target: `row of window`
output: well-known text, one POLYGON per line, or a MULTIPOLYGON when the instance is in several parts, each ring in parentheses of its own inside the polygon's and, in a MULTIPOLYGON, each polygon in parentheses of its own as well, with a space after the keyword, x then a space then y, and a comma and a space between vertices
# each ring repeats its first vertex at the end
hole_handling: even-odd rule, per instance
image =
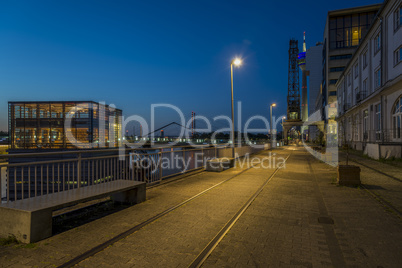
MULTIPOLYGON (((390 131, 391 136, 395 139, 401 139, 402 135, 402 96, 397 99, 397 100, 392 110, 392 114, 391 115, 392 119, 391 123, 392 125, 390 131)), ((373 131, 375 131, 375 139, 380 141, 381 137, 381 132, 383 128, 382 123, 382 119, 381 114, 382 112, 381 107, 381 103, 374 105, 374 114, 373 127, 373 131)), ((368 123, 369 121, 369 110, 367 109, 363 111, 363 131, 364 135, 363 139, 368 139, 367 134, 369 131, 368 123)), ((358 114, 352 119, 349 116, 349 123, 353 123, 350 121, 354 119, 353 127, 354 125, 354 130, 355 140, 357 141, 359 137, 359 130, 358 125, 360 116, 358 114)))
POLYGON ((362 38, 367 31, 374 17, 376 12, 368 12, 357 14, 349 15, 330 18, 329 25, 330 49, 340 48, 344 48, 349 47, 358 46, 362 38))
POLYGON ((345 67, 333 67, 328 71, 333 72, 340 72, 344 71, 345 67))
POLYGON ((332 79, 330 80, 329 81, 330 86, 331 85, 335 85, 337 83, 338 79, 332 79))
POLYGON ((337 60, 344 59, 348 59, 352 58, 352 54, 343 54, 345 55, 340 55, 330 56, 330 60, 337 60))

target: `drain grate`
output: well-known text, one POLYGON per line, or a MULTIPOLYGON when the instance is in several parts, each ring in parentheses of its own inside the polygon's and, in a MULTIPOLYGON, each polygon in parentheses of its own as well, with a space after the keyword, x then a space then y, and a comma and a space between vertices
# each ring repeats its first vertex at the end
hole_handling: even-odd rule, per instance
POLYGON ((330 217, 326 216, 321 216, 323 217, 318 217, 318 222, 324 224, 334 224, 334 220, 330 217))

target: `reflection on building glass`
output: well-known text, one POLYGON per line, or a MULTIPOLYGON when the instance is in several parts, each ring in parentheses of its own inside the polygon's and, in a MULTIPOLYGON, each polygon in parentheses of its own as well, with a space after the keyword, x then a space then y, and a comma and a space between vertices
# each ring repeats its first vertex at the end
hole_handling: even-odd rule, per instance
POLYGON ((329 25, 330 35, 330 49, 343 48, 358 46, 361 40, 366 33, 375 15, 375 12, 367 12, 363 13, 334 17, 330 18, 329 25))
POLYGON ((122 111, 119 109, 115 109, 103 104, 92 102, 9 102, 8 108, 9 118, 9 129, 11 145, 11 149, 51 149, 76 148, 77 145, 67 139, 66 133, 70 132, 76 141, 90 148, 119 147, 121 139, 121 121, 122 111), (66 128, 65 124, 67 116, 69 112, 73 112, 71 123, 71 127, 66 128), (80 107, 76 111, 72 110, 75 107, 80 107))

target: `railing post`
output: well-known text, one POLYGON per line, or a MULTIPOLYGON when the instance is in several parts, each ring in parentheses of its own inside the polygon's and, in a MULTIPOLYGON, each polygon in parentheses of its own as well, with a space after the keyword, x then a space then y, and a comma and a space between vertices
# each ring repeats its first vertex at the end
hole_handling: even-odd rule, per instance
POLYGON ((183 167, 183 174, 185 171, 186 166, 185 163, 185 148, 181 148, 183 149, 182 152, 183 167))
POLYGON ((159 159, 158 163, 159 167, 159 181, 162 181, 162 176, 163 178, 162 173, 162 148, 159 153, 159 159))
POLYGON ((81 186, 81 153, 78 153, 77 168, 77 178, 78 188, 82 187, 81 186))
MULTIPOLYGON (((0 205, 2 202, 3 194, 3 190, 5 193, 7 188, 6 183, 7 178, 6 175, 7 171, 7 167, 0 167, 0 205)), ((4 195, 5 198, 6 194, 6 192, 4 195)))
POLYGON ((202 157, 202 161, 203 159, 202 165, 204 168, 204 160, 205 160, 203 147, 201 147, 201 149, 202 155, 201 153, 202 157))

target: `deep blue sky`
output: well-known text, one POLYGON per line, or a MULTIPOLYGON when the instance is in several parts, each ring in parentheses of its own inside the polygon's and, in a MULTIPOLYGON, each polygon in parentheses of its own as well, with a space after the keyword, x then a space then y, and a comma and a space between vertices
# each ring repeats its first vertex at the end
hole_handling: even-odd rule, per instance
MULTIPOLYGON (((0 1, 0 130, 7 130, 7 102, 22 100, 92 100, 115 104, 127 116, 135 114, 150 118, 150 105, 154 103, 168 103, 179 106, 188 118, 192 110, 209 118, 222 114, 230 115, 230 60, 237 55, 244 59, 244 66, 235 70, 235 101, 243 101, 243 118, 258 114, 269 116, 268 105, 275 101, 278 105, 273 114, 278 116, 286 113, 288 46, 291 37, 301 40, 303 31, 307 32, 307 47, 312 46, 322 39, 327 11, 381 2, 379 0, 293 1, 97 1, 0 1)), ((157 115, 156 127, 178 120, 170 110, 160 111, 157 115)))

